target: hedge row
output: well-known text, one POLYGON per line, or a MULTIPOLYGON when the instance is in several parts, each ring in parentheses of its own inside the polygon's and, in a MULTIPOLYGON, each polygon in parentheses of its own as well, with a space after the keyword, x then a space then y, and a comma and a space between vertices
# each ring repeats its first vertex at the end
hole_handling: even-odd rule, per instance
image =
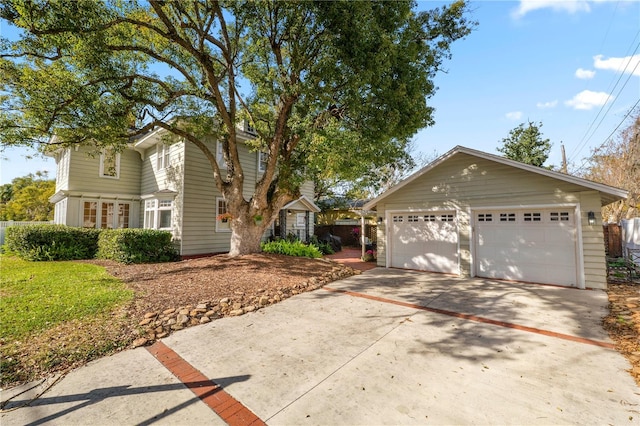
POLYGON ((139 263, 171 261, 178 259, 178 254, 171 241, 171 232, 143 229, 111 229, 105 230, 70 227, 62 225, 28 225, 7 228, 5 239, 6 250, 26 260, 37 261, 91 259, 94 258, 110 259, 125 263, 139 263))

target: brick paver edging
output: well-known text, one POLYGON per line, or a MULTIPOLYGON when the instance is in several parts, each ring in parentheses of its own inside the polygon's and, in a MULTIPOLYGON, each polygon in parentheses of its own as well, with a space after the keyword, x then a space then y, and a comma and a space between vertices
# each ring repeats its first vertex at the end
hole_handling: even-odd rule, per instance
POLYGON ((609 349, 615 349, 615 345, 611 343, 560 333, 512 323, 505 322, 483 317, 435 308, 431 308, 416 304, 355 292, 331 288, 326 286, 321 289, 328 291, 371 300, 392 304, 454 317, 518 330, 548 336, 580 343, 593 345, 609 349))
POLYGON ((232 426, 240 426, 249 425, 256 426, 267 425, 246 407, 222 389, 222 387, 210 380, 181 357, 177 353, 160 341, 156 341, 152 346, 147 347, 148 351, 200 399, 227 423, 232 426))

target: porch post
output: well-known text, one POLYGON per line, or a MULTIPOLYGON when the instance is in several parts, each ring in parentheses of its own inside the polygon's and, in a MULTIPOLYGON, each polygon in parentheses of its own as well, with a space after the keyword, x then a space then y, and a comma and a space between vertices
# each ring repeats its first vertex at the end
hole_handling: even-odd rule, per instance
POLYGON ((286 239, 287 233, 287 223, 286 219, 287 213, 286 215, 286 210, 282 209, 279 213, 280 218, 280 236, 282 239, 286 239))
POLYGON ((361 259, 364 259, 366 249, 365 244, 365 219, 363 211, 360 211, 361 219, 361 230, 360 234, 361 244, 361 259))
POLYGON ((307 242, 308 243, 310 239, 309 224, 310 217, 310 213, 309 211, 305 211, 305 242, 307 242))

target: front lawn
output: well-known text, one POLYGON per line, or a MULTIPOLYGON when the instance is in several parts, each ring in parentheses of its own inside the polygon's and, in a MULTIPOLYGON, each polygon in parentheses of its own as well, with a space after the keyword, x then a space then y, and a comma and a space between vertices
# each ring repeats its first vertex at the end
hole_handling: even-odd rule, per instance
POLYGON ((121 282, 107 273, 103 267, 86 263, 72 262, 30 262, 8 256, 0 256, 0 365, 2 385, 33 379, 43 372, 74 365, 97 357, 128 344, 130 337, 121 336, 114 324, 125 319, 113 314, 118 308, 127 304, 133 299, 134 293, 121 282))
POLYGON ((50 328, 63 322, 101 314, 110 311, 116 306, 133 298, 133 292, 117 279, 108 275, 103 267, 86 263, 68 262, 29 262, 13 257, 3 256, 0 260, 1 275, 0 284, 0 293, 2 300, 0 307, 0 339, 11 340, 19 339, 31 333, 50 328))

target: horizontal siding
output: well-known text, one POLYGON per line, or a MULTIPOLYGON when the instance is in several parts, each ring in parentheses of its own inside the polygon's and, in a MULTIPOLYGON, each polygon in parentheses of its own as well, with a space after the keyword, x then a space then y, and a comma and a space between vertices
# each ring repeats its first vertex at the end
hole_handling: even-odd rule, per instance
POLYGON ((66 148, 61 150, 55 155, 56 165, 56 191, 67 190, 69 189, 69 172, 68 174, 71 152, 70 154, 71 149, 66 148))
MULTIPOLYGON (((222 196, 215 186, 213 173, 211 166, 203 153, 194 144, 185 144, 184 155, 185 160, 183 194, 184 208, 182 214, 182 255, 190 255, 208 253, 227 252, 230 247, 230 232, 216 232, 216 198, 222 196)), ((215 154, 215 146, 214 142, 208 142, 208 148, 215 154)))
POLYGON ((136 195, 140 195, 140 181, 141 165, 142 161, 140 156, 137 152, 130 150, 124 150, 120 156, 120 169, 119 178, 107 178, 99 176, 100 164, 100 155, 90 156, 90 149, 82 147, 77 150, 70 149, 70 158, 67 189, 71 191, 83 191, 89 193, 121 194, 136 195))
MULTIPOLYGON (((471 274, 471 239, 468 212, 469 208, 475 209, 484 207, 505 206, 516 208, 531 205, 580 204, 581 210, 581 228, 585 278, 585 286, 593 288, 606 288, 604 244, 601 225, 589 226, 587 220, 587 211, 600 211, 600 197, 598 192, 573 184, 465 154, 457 154, 383 200, 377 207, 377 216, 384 218, 387 211, 400 210, 445 210, 452 209, 457 211, 460 235, 461 267, 463 274, 471 274)), ((386 267, 386 231, 383 223, 378 229, 378 265, 386 267)))

